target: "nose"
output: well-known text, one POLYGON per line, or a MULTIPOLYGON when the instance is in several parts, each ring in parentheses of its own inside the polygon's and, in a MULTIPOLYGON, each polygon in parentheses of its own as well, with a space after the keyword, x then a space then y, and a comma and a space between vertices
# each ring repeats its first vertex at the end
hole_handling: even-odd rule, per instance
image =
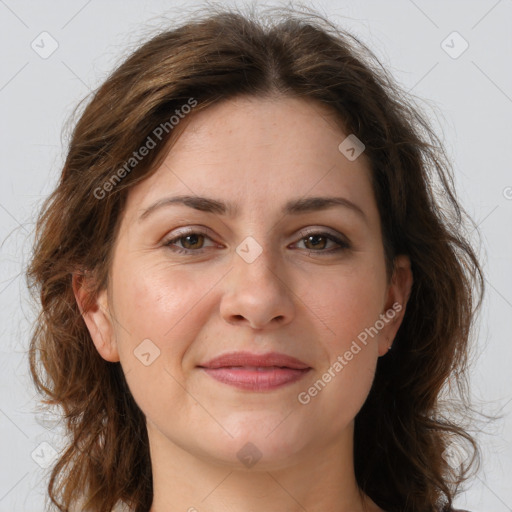
POLYGON ((234 325, 247 325, 254 329, 272 329, 284 326, 292 320, 295 308, 294 301, 294 295, 282 266, 278 266, 274 258, 266 248, 255 260, 249 263, 237 254, 234 254, 233 267, 224 280, 224 291, 221 302, 220 311, 222 318, 227 322, 234 325))

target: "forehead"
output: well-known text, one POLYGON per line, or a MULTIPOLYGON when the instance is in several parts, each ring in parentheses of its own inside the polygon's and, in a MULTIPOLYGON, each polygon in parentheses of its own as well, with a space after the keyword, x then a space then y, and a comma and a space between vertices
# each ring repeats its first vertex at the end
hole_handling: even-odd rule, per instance
POLYGON ((283 203, 292 198, 310 195, 344 195, 354 202, 367 202, 372 196, 369 165, 364 153, 354 161, 347 159, 340 151, 339 146, 347 137, 339 121, 328 107, 313 100, 284 97, 276 98, 258 98, 240 97, 215 104, 184 119, 183 129, 160 167, 154 174, 130 190, 127 207, 140 209, 168 193, 222 197, 250 206, 283 203))
POLYGON ((336 149, 340 139, 343 135, 340 120, 336 118, 334 111, 322 104, 309 98, 298 98, 285 96, 264 98, 242 96, 223 101, 190 116, 179 142, 180 151, 193 151, 199 148, 209 151, 211 155, 226 156, 226 152, 232 157, 237 157, 257 151, 261 158, 266 151, 269 160, 279 157, 294 160, 306 155, 310 158, 324 154, 325 147, 334 142, 336 149), (279 151, 280 147, 293 149, 293 153, 279 151), (309 144, 303 144, 306 139, 309 144))

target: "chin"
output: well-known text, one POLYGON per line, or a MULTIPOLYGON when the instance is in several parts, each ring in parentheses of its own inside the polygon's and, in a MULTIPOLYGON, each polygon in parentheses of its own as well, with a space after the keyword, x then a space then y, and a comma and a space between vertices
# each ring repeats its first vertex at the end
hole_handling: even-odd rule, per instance
POLYGON ((234 438, 224 437, 223 442, 219 444, 219 439, 215 440, 216 453, 209 453, 219 464, 236 469, 242 469, 264 471, 277 470, 287 467, 294 463, 295 459, 299 460, 299 454, 308 443, 303 429, 290 429, 290 425, 286 425, 286 421, 283 416, 278 422, 263 422, 257 423, 253 421, 249 428, 245 428, 241 424, 236 432, 230 431, 234 438), (267 428, 270 423, 272 428, 267 428))

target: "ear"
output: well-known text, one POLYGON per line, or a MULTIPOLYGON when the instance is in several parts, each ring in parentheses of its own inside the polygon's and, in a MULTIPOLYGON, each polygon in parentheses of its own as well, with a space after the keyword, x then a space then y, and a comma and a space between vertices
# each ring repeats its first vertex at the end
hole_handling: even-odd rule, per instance
POLYGON ((385 355, 388 351, 405 316, 406 306, 411 292, 413 281, 410 259, 407 255, 399 255, 395 257, 393 274, 391 280, 388 286, 386 302, 381 317, 384 321, 385 325, 380 334, 378 351, 380 356, 385 355))
POLYGON ((110 362, 116 362, 120 360, 111 316, 109 311, 107 290, 106 288, 97 293, 93 292, 94 288, 91 282, 92 278, 82 273, 74 273, 72 279, 72 284, 74 295, 93 342, 97 350, 103 359, 110 362))

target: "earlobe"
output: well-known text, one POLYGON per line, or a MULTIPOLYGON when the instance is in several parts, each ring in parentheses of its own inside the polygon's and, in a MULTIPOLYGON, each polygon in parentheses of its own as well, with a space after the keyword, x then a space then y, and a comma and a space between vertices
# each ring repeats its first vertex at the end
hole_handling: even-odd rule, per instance
POLYGON ((102 358, 110 362, 116 362, 120 360, 117 347, 114 330, 109 311, 106 288, 95 294, 93 293, 89 277, 81 273, 74 273, 72 279, 72 286, 76 301, 95 347, 102 358))
POLYGON ((383 312, 387 321, 379 340, 379 356, 385 355, 389 350, 405 315, 406 307, 412 290, 413 278, 410 259, 407 255, 399 255, 395 257, 393 275, 388 288, 387 298, 383 312))

